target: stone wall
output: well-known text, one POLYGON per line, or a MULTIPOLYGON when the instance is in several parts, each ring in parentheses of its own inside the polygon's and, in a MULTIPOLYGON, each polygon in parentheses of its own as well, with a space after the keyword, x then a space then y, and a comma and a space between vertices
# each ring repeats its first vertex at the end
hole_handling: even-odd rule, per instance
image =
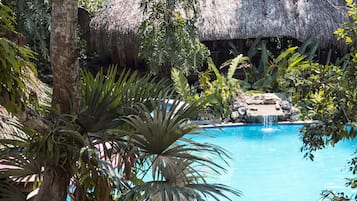
POLYGON ((264 121, 264 117, 268 116, 275 117, 276 121, 294 121, 298 120, 299 114, 299 110, 291 105, 293 104, 286 99, 280 98, 277 94, 271 93, 267 93, 263 94, 242 94, 236 98, 232 106, 233 111, 230 119, 234 122, 260 123, 264 121))

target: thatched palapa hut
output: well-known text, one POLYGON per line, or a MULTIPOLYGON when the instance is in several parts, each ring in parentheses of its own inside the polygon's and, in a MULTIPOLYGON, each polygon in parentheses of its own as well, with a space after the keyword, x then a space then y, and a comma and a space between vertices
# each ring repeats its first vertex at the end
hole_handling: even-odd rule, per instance
MULTIPOLYGON (((241 39, 245 39, 261 37, 288 37, 303 41, 310 36, 320 43, 320 47, 337 47, 342 48, 342 42, 338 42, 333 32, 344 23, 343 22, 348 20, 347 11, 344 0, 201 0, 200 4, 201 8, 201 19, 199 19, 197 25, 200 35, 201 40, 208 43, 241 39)), ((105 8, 92 19, 90 24, 91 36, 91 47, 103 54, 111 55, 114 63, 133 65, 137 64, 137 56, 139 40, 137 34, 137 30, 143 19, 143 15, 140 9, 140 0, 109 0, 105 8)))

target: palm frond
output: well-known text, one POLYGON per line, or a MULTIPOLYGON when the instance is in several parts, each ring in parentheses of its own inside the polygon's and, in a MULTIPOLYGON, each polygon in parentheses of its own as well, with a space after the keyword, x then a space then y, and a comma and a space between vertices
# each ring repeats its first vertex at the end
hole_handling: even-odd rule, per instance
POLYGON ((34 187, 38 185, 41 179, 41 175, 42 171, 40 161, 35 159, 31 157, 27 151, 31 145, 34 133, 31 129, 23 126, 16 121, 12 122, 7 122, 9 127, 11 127, 11 134, 3 135, 0 141, 0 166, 3 166, 0 170, 0 196, 1 200, 8 201, 22 201, 26 200, 26 196, 18 189, 25 187, 30 183, 34 187))
MULTIPOLYGON (((225 170, 225 168, 221 165, 220 165, 212 160, 215 158, 219 160, 221 163, 221 161, 226 165, 228 165, 227 159, 230 159, 229 155, 226 150, 221 147, 212 144, 206 143, 201 143, 192 141, 192 142, 187 143, 183 144, 178 144, 167 149, 163 154, 168 155, 175 156, 180 158, 184 158, 192 160, 194 160, 199 163, 205 163, 207 167, 207 165, 213 165, 212 170, 217 171, 221 170, 225 170)), ((179 141, 183 141, 182 137, 179 141)))
POLYGON ((125 70, 116 78, 116 66, 109 67, 108 73, 100 72, 94 77, 90 72, 82 72, 82 91, 83 95, 81 109, 77 121, 86 132, 96 132, 116 128, 124 122, 121 121, 121 117, 138 112, 132 109, 138 104, 143 104, 150 108, 153 104, 153 102, 162 90, 168 90, 171 88, 166 81, 161 81, 157 82, 150 76, 145 76, 139 79, 137 72, 133 71, 125 70))
POLYGON ((210 197, 217 201, 221 201, 222 198, 228 200, 232 200, 231 196, 227 196, 224 192, 229 192, 235 196, 239 196, 241 195, 240 191, 231 189, 227 186, 218 184, 189 184, 182 186, 174 186, 169 184, 165 182, 157 181, 151 181, 153 182, 148 182, 142 185, 135 186, 133 189, 123 196, 123 201, 136 200, 141 200, 174 201, 174 200, 189 201, 194 200, 199 201, 203 201, 207 200, 207 197, 210 197))
POLYGON ((7 179, 3 177, 0 177, 0 195, 1 201, 26 201, 26 197, 13 182, 11 182, 7 179))
POLYGON ((124 178, 122 174, 121 176, 117 170, 117 168, 113 167, 113 164, 105 160, 99 159, 98 160, 98 169, 101 173, 103 175, 110 179, 113 183, 115 185, 116 189, 120 189, 121 192, 123 192, 130 188, 129 187, 129 186, 125 178, 124 178))
MULTIPOLYGON (((196 192, 204 196, 205 197, 211 196, 213 198, 217 201, 221 201, 223 197, 224 198, 228 200, 232 200, 232 198, 226 195, 225 192, 228 192, 234 195, 239 197, 241 194, 242 193, 238 190, 235 190, 228 186, 221 184, 190 184, 185 186, 188 188, 196 190, 194 191, 196 192)), ((200 199, 205 200, 207 199, 204 199, 200 198, 200 199)))
MULTIPOLYGON (((78 115, 77 123, 87 132, 93 132, 107 128, 113 128, 112 126, 116 127, 118 124, 118 120, 117 116, 121 107, 116 103, 119 102, 120 96, 115 85, 115 78, 116 72, 115 68, 109 68, 107 76, 102 72, 95 77, 89 72, 82 72, 82 94, 83 94, 80 113, 78 115)), ((129 73, 123 73, 120 79, 129 79, 129 73)))
POLYGON ((14 182, 18 182, 26 183, 30 182, 30 180, 36 184, 40 180, 41 168, 40 161, 33 158, 26 152, 31 145, 32 141, 34 135, 36 135, 31 129, 23 126, 17 122, 8 122, 13 129, 11 135, 6 139, 4 138, 0 139, 0 143, 1 147, 0 152, 0 164, 6 167, 1 169, 0 170, 0 175, 3 177, 10 177, 14 182))
POLYGON ((133 128, 127 133, 133 140, 129 142, 137 146, 142 153, 142 157, 146 159, 148 168, 154 181, 136 186, 124 196, 126 200, 132 199, 137 200, 203 200, 203 196, 210 196, 217 200, 221 197, 230 199, 222 193, 224 190, 239 195, 238 191, 236 191, 224 186, 207 184, 206 177, 212 174, 220 174, 225 171, 225 167, 218 163, 230 157, 224 149, 214 145, 205 143, 199 143, 183 137, 187 134, 200 134, 198 126, 187 123, 198 112, 201 107, 201 103, 199 102, 188 104, 183 103, 178 100, 171 100, 164 93, 161 98, 160 104, 155 107, 154 110, 150 110, 143 105, 137 106, 141 113, 127 117, 123 120, 133 128))
POLYGON ((101 152, 102 149, 98 148, 92 149, 87 147, 83 147, 80 152, 80 156, 79 160, 77 164, 77 173, 73 179, 73 183, 77 188, 74 193, 75 194, 80 192, 86 194, 92 194, 97 197, 97 200, 103 196, 109 196, 105 193, 111 192, 115 188, 119 193, 126 192, 129 188, 127 181, 120 170, 122 166, 117 167, 112 161, 107 159, 101 152), (101 181, 101 184, 97 183, 101 181))
POLYGON ((30 182, 36 184, 41 181, 41 172, 42 174, 41 167, 42 167, 39 162, 33 159, 28 159, 23 153, 19 152, 13 152, 10 154, 2 155, 6 157, 1 157, 0 162, 1 160, 1 165, 2 165, 6 167, 0 170, 0 175, 11 178, 14 182, 20 183, 24 183, 26 184, 30 182))
POLYGON ((27 138, 29 137, 26 133, 29 129, 24 127, 15 116, 12 116, 6 112, 1 114, 0 115, 1 120, 0 123, 0 129, 1 127, 0 134, 0 148, 2 148, 5 146, 13 146, 11 142, 7 143, 6 140, 17 140, 24 142, 28 141, 27 138))
POLYGON ((183 124, 186 122, 197 113, 201 103, 194 103, 187 105, 180 103, 180 101, 175 101, 170 104, 168 99, 162 99, 161 104, 157 105, 152 112, 143 105, 138 105, 138 110, 143 112, 139 115, 130 115, 123 120, 135 129, 132 133, 140 148, 141 148, 152 154, 159 154, 172 145, 176 141, 188 133, 198 128, 196 125, 183 124))

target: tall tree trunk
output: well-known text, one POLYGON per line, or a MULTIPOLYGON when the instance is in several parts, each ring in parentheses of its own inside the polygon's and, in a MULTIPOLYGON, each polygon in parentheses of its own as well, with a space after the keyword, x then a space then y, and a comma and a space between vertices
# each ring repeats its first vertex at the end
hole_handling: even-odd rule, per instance
POLYGON ((47 165, 45 168, 44 177, 43 183, 42 183, 38 194, 35 198, 35 201, 65 201, 67 196, 70 179, 70 173, 66 171, 60 167, 55 167, 47 165))
POLYGON ((51 33, 51 61, 53 73, 53 89, 52 106, 57 107, 59 106, 62 113, 68 114, 76 111, 79 105, 81 96, 80 81, 78 55, 79 57, 79 50, 76 45, 76 29, 78 18, 78 2, 74 0, 52 0, 52 10, 51 33))
MULTIPOLYGON (((78 1, 72 0, 52 0, 51 40, 51 61, 53 73, 53 88, 52 107, 60 109, 60 112, 66 114, 75 113, 79 106, 81 96, 80 81, 78 56, 80 55, 76 45, 76 29, 78 17, 77 13, 78 7, 78 1)), ((36 197, 35 201, 65 201, 68 190, 70 180, 72 172, 67 168, 60 167, 49 159, 45 166, 44 178, 39 193, 36 197)))

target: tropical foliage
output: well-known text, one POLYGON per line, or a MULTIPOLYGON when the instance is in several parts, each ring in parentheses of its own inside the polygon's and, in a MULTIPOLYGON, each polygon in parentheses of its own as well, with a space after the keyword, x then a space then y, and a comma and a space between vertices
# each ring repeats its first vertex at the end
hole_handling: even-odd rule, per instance
POLYGON ((104 3, 104 1, 102 0, 79 0, 78 3, 79 3, 79 7, 85 8, 88 12, 89 11, 92 15, 103 7, 104 3))
POLYGON ((186 75, 190 70, 194 70, 202 66, 209 53, 208 49, 200 42, 198 33, 195 24, 198 18, 199 12, 199 1, 196 0, 192 1, 185 0, 175 1, 149 1, 143 0, 141 3, 141 8, 143 12, 147 17, 142 23, 139 29, 139 35, 141 43, 140 54, 148 63, 152 72, 155 73, 161 72, 168 68, 167 73, 171 67, 180 68, 186 75))
POLYGON ((50 26, 50 20, 51 22, 50 12, 51 10, 49 1, 45 0, 26 0, 20 1, 4 0, 3 3, 11 8, 15 12, 15 16, 17 24, 15 29, 23 34, 23 43, 29 46, 33 51, 37 53, 36 67, 41 71, 44 70, 49 70, 49 56, 50 26))
POLYGON ((15 19, 13 18, 13 14, 10 8, 4 5, 0 1, 0 61, 1 65, 0 72, 0 81, 1 85, 0 92, 0 104, 4 105, 9 112, 16 112, 21 111, 30 100, 29 93, 26 89, 25 82, 31 82, 27 74, 31 72, 37 72, 31 60, 34 59, 34 53, 29 48, 20 45, 16 43, 16 39, 21 34, 15 31, 15 19))
MULTIPOLYGON (((15 12, 16 23, 15 30, 21 33, 23 37, 22 42, 31 48, 35 52, 37 53, 35 64, 38 71, 47 74, 51 72, 49 60, 50 33, 51 15, 51 8, 50 1, 46 0, 27 0, 21 1, 3 0, 2 2, 9 7, 15 12)), ((79 6, 89 11, 91 15, 98 11, 104 4, 102 0, 80 0, 78 2, 79 6)), ((81 51, 85 53, 86 44, 82 44, 86 41, 78 37, 78 42, 81 46, 81 51)))
POLYGON ((223 149, 207 143, 199 143, 183 137, 187 134, 199 134, 197 126, 188 124, 187 120, 197 113, 197 108, 199 103, 181 106, 178 101, 173 102, 170 109, 168 111, 168 102, 166 101, 154 108, 153 114, 150 116, 150 110, 140 107, 145 115, 132 115, 127 117, 126 122, 133 128, 132 133, 134 143, 142 152, 137 159, 143 159, 149 168, 145 172, 151 173, 152 180, 136 186, 125 195, 125 200, 135 200, 139 199, 148 200, 153 198, 159 200, 204 200, 207 196, 211 196, 216 200, 220 200, 217 196, 218 195, 230 200, 230 198, 222 193, 226 191, 239 195, 238 191, 232 191, 229 187, 219 184, 209 184, 206 180, 207 175, 212 174, 220 174, 225 168, 215 159, 223 159, 228 157, 223 149), (202 155, 203 152, 208 155, 202 155))
POLYGON ((234 77, 235 71, 245 65, 240 64, 245 64, 249 62, 249 58, 239 55, 233 59, 229 60, 222 64, 221 68, 229 67, 227 75, 221 74, 219 70, 210 58, 208 58, 208 69, 204 72, 199 75, 199 85, 195 87, 193 86, 189 86, 188 82, 184 75, 180 70, 176 69, 172 69, 171 76, 172 80, 173 80, 176 92, 184 98, 184 100, 190 103, 194 102, 198 100, 205 102, 205 107, 215 114, 218 117, 224 119, 231 114, 231 110, 230 106, 233 100, 238 94, 240 90, 240 82, 234 77), (202 91, 199 94, 198 91, 202 91))
POLYGON ((245 79, 241 83, 241 87, 245 90, 255 90, 264 92, 267 91, 272 90, 272 84, 274 77, 276 69, 274 67, 272 62, 275 56, 267 49, 267 41, 260 39, 262 38, 258 38, 254 40, 247 54, 247 55, 252 61, 254 57, 260 56, 258 64, 250 65, 250 68, 243 69, 245 73, 245 79))
MULTIPOLYGON (((14 140, 0 140, 2 146, 0 160, 5 161, 7 165, 23 168, 18 170, 19 181, 33 174, 42 176, 41 167, 45 164, 64 168, 73 176, 72 183, 75 187, 71 193, 74 200, 114 200, 114 198, 121 200, 204 200, 206 196, 211 196, 216 200, 220 200, 219 196, 231 199, 223 193, 230 192, 239 196, 239 192, 221 184, 209 184, 205 178, 210 174, 221 174, 225 170, 219 159, 226 161, 228 157, 227 153, 222 148, 209 144, 196 142, 184 137, 188 134, 196 135, 200 133, 197 126, 189 124, 189 119, 196 115, 201 107, 201 102, 181 105, 181 101, 168 101, 173 91, 165 81, 158 82, 149 76, 139 78, 136 72, 124 71, 116 78, 116 72, 115 68, 110 68, 106 75, 102 72, 95 77, 86 71, 82 73, 82 100, 80 112, 72 116, 58 114, 49 121, 50 129, 45 135, 30 131, 16 135, 14 140), (11 158, 20 158, 12 161, 11 158)), ((16 175, 9 169, 1 172, 2 176, 16 175)), ((3 188, 0 192, 7 193, 3 188)), ((8 184, 3 186, 8 189, 8 184)))
POLYGON ((311 38, 306 39, 299 48, 297 47, 290 47, 283 51, 277 55, 272 53, 272 50, 268 49, 267 45, 267 41, 260 38, 256 38, 252 44, 246 56, 250 58, 251 64, 246 67, 248 68, 242 68, 245 74, 245 78, 241 82, 241 86, 244 91, 248 91, 251 90, 261 92, 289 92, 285 88, 281 88, 280 81, 282 81, 286 69, 290 66, 296 66, 297 63, 304 59, 312 60, 315 56, 316 51, 318 47, 318 43, 314 43, 311 38))
MULTIPOLYGON (((357 52, 354 45, 357 38, 356 32, 357 28, 356 24, 357 20, 357 5, 351 0, 346 0, 347 4, 349 8, 348 15, 353 19, 353 23, 345 23, 344 26, 336 31, 339 38, 345 40, 348 45, 350 45, 350 50, 341 62, 334 64, 329 63, 324 65, 302 59, 300 64, 290 68, 289 67, 287 76, 292 82, 296 88, 296 98, 298 98, 301 106, 306 109, 301 111, 304 117, 311 118, 318 120, 318 123, 306 125, 302 131, 302 138, 304 145, 301 150, 305 153, 305 156, 314 159, 313 154, 314 151, 325 148, 326 146, 333 145, 344 139, 349 140, 354 139, 357 134, 357 79, 357 52)), ((324 199, 336 201, 337 200, 356 200, 355 195, 350 196, 343 193, 338 193, 329 191, 325 191, 322 195, 324 199)), ((355 175, 357 167, 356 158, 353 158, 349 163, 351 172, 355 175)), ((356 178, 352 178, 347 180, 346 184, 352 188, 355 188, 356 178)))

